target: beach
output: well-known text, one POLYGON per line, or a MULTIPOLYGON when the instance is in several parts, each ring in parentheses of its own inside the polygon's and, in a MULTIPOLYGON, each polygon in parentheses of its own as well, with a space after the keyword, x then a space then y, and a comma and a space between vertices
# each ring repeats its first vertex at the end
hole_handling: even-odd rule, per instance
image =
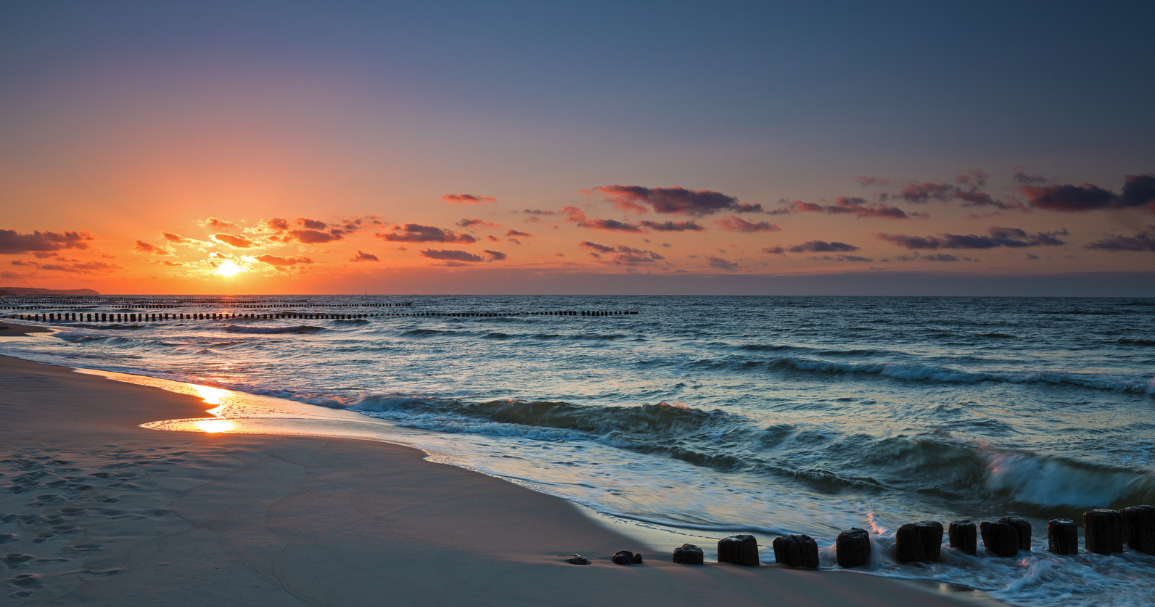
POLYGON ((70 369, 2 357, 0 361, 0 426, 3 430, 0 505, 5 605, 181 605, 188 604, 323 605, 400 604, 582 604, 621 600, 637 604, 949 605, 985 600, 973 592, 959 593, 846 572, 796 570, 775 564, 749 568, 711 563, 698 567, 672 564, 670 558, 600 524, 569 502, 481 474, 425 461, 420 451, 382 442, 293 437, 164 432, 140 428, 139 424, 164 419, 203 417, 207 405, 198 398, 76 373, 70 369), (617 550, 641 551, 643 565, 619 566, 609 560, 617 550), (570 565, 563 560, 576 552, 590 558, 591 566, 570 565))

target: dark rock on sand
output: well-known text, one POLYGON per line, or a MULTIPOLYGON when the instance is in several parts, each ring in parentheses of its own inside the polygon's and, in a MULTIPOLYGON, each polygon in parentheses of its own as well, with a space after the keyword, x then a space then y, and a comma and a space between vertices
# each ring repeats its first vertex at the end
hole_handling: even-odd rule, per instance
POLYGON ((589 565, 590 561, 583 556, 578 554, 573 554, 575 555, 565 560, 569 563, 577 565, 589 565))
POLYGON ((612 556, 612 561, 617 564, 622 565, 641 564, 643 561, 641 553, 636 554, 630 551, 619 551, 612 556))

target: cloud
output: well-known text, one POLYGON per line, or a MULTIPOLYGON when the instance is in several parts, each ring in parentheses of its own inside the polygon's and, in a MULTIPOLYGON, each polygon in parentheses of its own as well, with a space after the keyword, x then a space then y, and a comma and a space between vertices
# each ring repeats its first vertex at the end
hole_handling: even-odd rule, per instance
POLYGON ((925 237, 879 233, 875 235, 881 239, 911 250, 962 249, 988 249, 1001 247, 1018 248, 1041 246, 1060 246, 1066 243, 1055 237, 1068 235, 1066 229, 1059 232, 1040 232, 1033 235, 1017 228, 990 227, 990 236, 945 234, 925 237))
POLYGON ((77 263, 69 265, 59 264, 44 264, 24 263, 18 265, 32 265, 43 271, 54 271, 70 273, 82 273, 87 274, 104 273, 108 273, 123 269, 121 266, 102 262, 90 261, 92 262, 77 263))
POLYGON ((363 252, 358 250, 356 255, 349 260, 355 262, 363 262, 368 261, 377 262, 381 260, 375 255, 363 252))
POLYGON ((527 208, 521 211, 522 214, 528 214, 538 216, 550 216, 558 214, 556 211, 536 209, 529 209, 527 208))
POLYGON ((1148 225, 1146 230, 1137 234, 1133 237, 1113 235, 1088 244, 1085 248, 1090 249, 1117 252, 1129 251, 1134 252, 1155 252, 1155 225, 1148 225))
POLYGON ((968 185, 983 186, 986 184, 986 180, 989 175, 985 172, 977 169, 958 175, 955 179, 956 183, 968 185))
POLYGON ((222 233, 212 235, 212 238, 217 241, 228 245, 235 248, 249 248, 254 246, 254 242, 243 236, 239 236, 222 233))
POLYGON ((238 227, 236 224, 228 221, 219 219, 215 217, 210 217, 202 221, 198 221, 197 223, 205 227, 216 229, 225 229, 238 227))
POLYGON ((284 267, 291 267, 297 265, 306 265, 316 263, 307 257, 283 257, 272 255, 261 255, 255 257, 256 260, 265 263, 275 266, 279 268, 284 267))
POLYGON ((780 246, 769 247, 765 247, 760 250, 760 252, 768 254, 785 255, 785 248, 779 245, 780 246))
POLYGON ((454 204, 470 204, 495 203, 496 199, 492 197, 487 197, 468 194, 444 194, 441 198, 447 202, 454 204))
MULTIPOLYGON (((978 189, 978 180, 966 176, 967 181, 959 182, 967 186, 965 189, 954 184, 929 182, 919 183, 912 183, 902 188, 898 196, 909 202, 921 204, 931 201, 948 202, 955 200, 960 200, 964 202, 964 206, 992 206, 1003 209, 1017 208, 1016 205, 999 201, 978 189), (977 183, 968 184, 972 180, 977 183)), ((961 175, 956 181, 965 177, 961 175)))
POLYGON ((506 231, 506 237, 533 237, 533 234, 528 233, 512 229, 506 231))
POLYGON ((1088 183, 1077 185, 1063 184, 1044 186, 1023 185, 1019 188, 1027 198, 1031 207, 1047 210, 1065 212, 1080 212, 1096 210, 1133 208, 1151 204, 1155 213, 1155 174, 1125 175, 1123 188, 1121 195, 1088 183))
POLYGON ((295 230, 290 230, 284 238, 285 243, 295 240, 304 244, 319 244, 334 241, 343 240, 343 231, 336 229, 332 229, 326 232, 310 229, 299 229, 295 230))
POLYGON ((472 254, 465 251, 455 250, 440 250, 426 249, 419 253, 426 258, 452 262, 463 262, 474 263, 486 261, 498 261, 506 259, 507 256, 503 253, 496 251, 484 251, 489 259, 488 260, 478 255, 472 254))
POLYGON ((1047 183, 1048 179, 1042 176, 1037 176, 1026 174, 1022 167, 1017 167, 1014 176, 1015 181, 1021 184, 1030 185, 1043 185, 1047 183))
MULTIPOLYGON (((815 253, 838 252, 850 252, 859 250, 859 247, 850 244, 838 242, 829 242, 818 240, 812 240, 796 245, 786 247, 786 251, 797 253, 808 252, 815 253)), ((762 252, 770 252, 765 249, 762 252)))
POLYGON ((856 180, 862 187, 878 185, 883 187, 887 187, 891 185, 891 180, 872 176, 859 176, 856 180))
POLYGON ((865 199, 858 197, 840 197, 835 200, 835 205, 825 205, 796 201, 790 203, 794 210, 801 212, 823 212, 829 214, 851 214, 857 217, 864 217, 898 219, 909 219, 909 215, 901 209, 897 207, 881 205, 868 205, 865 199))
POLYGON ((287 220, 280 218, 271 218, 263 222, 267 228, 278 232, 288 230, 289 228, 289 223, 287 220))
POLYGON ((589 219, 582 210, 577 207, 570 206, 562 208, 561 212, 566 216, 565 221, 574 223, 580 227, 608 231, 639 233, 644 231, 638 225, 621 222, 616 220, 600 219, 589 219))
POLYGON ((591 256, 601 260, 603 255, 616 254, 608 261, 616 265, 625 265, 630 266, 655 263, 664 260, 664 256, 652 251, 634 248, 622 245, 610 246, 601 245, 593 242, 586 241, 579 244, 580 247, 589 251, 591 256))
POLYGON ((457 223, 458 226, 469 229, 472 228, 500 228, 500 225, 486 220, 478 219, 468 219, 463 219, 457 223))
POLYGON ((669 188, 649 188, 641 186, 609 185, 592 188, 623 211, 644 212, 649 208, 659 213, 701 216, 725 210, 736 212, 754 212, 762 210, 761 205, 739 203, 737 198, 713 191, 705 190, 690 190, 677 186, 669 188))
POLYGON ((739 265, 722 258, 710 256, 707 259, 707 265, 710 267, 727 271, 734 271, 738 269, 739 265))
POLYGON ((324 230, 329 227, 327 223, 322 221, 305 218, 298 218, 295 222, 307 229, 314 230, 324 230))
POLYGON ((190 242, 190 240, 182 237, 174 233, 167 232, 163 232, 162 234, 164 238, 170 242, 178 244, 185 244, 190 242))
POLYGON ((583 248, 599 253, 609 253, 614 251, 614 247, 611 247, 602 245, 588 241, 586 241, 579 244, 579 247, 583 248))
POLYGON ((640 225, 656 232, 672 232, 695 231, 704 231, 705 228, 692 221, 677 222, 669 221, 662 222, 646 221, 641 221, 640 225))
POLYGON ((172 255, 172 253, 164 249, 137 239, 134 249, 139 252, 141 252, 159 255, 172 255))
POLYGON ((392 242, 431 242, 450 243, 471 244, 476 242, 476 238, 467 234, 461 234, 431 226, 426 226, 418 224, 406 224, 402 226, 394 226, 395 233, 382 234, 378 232, 376 236, 392 242))
POLYGON ((736 216, 733 215, 714 222, 725 231, 751 233, 761 232, 780 231, 778 226, 764 221, 754 223, 746 221, 736 216))
POLYGON ((63 249, 88 249, 87 241, 93 240, 92 236, 85 232, 68 231, 61 233, 35 231, 29 234, 21 234, 13 230, 0 229, 0 254, 8 255, 39 251, 55 251, 63 249))

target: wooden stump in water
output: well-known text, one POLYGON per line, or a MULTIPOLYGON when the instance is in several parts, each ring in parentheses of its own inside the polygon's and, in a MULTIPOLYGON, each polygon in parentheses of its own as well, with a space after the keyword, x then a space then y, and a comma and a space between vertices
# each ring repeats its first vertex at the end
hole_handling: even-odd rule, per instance
POLYGON ((1116 510, 1096 509, 1083 513, 1085 536, 1085 550, 1100 554, 1109 554, 1123 551, 1123 515, 1116 510))
POLYGON ((613 555, 612 560, 615 564, 624 565, 640 564, 643 562, 641 553, 636 554, 630 551, 619 551, 613 555))
POLYGON ((790 535, 777 538, 773 541, 773 548, 776 562, 787 564, 792 567, 800 567, 817 568, 819 564, 817 544, 811 537, 804 535, 790 535))
POLYGON ((921 521, 902 525, 896 534, 895 549, 896 560, 901 563, 910 562, 938 562, 940 558, 941 542, 943 534, 943 526, 936 521, 921 521))
POLYGON ((852 528, 838 534, 836 541, 836 557, 838 565, 843 568, 851 568, 863 566, 868 563, 871 551, 869 536, 868 532, 859 528, 852 528))
POLYGON ((700 565, 704 563, 704 558, 703 551, 695 545, 687 544, 683 544, 682 546, 674 549, 672 559, 674 563, 700 565))
POLYGON ((948 534, 949 546, 959 550, 966 554, 974 556, 977 555, 977 527, 971 520, 962 520, 950 523, 948 530, 948 534))
POLYGON ((1142 505, 1122 509, 1121 513, 1123 517, 1124 538, 1127 546, 1132 549, 1148 555, 1155 555, 1155 507, 1148 505, 1142 505))
POLYGON ((980 531, 984 545, 989 553, 1002 557, 1014 557, 1020 549, 1019 531, 1015 526, 1001 520, 994 522, 985 521, 980 523, 980 531))
POLYGON ((760 563, 758 555, 756 538, 750 535, 736 535, 720 540, 718 544, 718 561, 744 566, 758 566, 760 563))
POLYGON ((1060 555, 1074 555, 1078 553, 1078 536, 1076 523, 1069 519, 1053 519, 1047 524, 1048 550, 1052 553, 1060 555))
POLYGON ((1019 550, 1031 552, 1032 547, 1031 543, 1032 533, 1032 528, 1030 523, 1026 519, 1016 516, 1001 517, 998 522, 1008 524, 1016 528, 1019 539, 1019 550))

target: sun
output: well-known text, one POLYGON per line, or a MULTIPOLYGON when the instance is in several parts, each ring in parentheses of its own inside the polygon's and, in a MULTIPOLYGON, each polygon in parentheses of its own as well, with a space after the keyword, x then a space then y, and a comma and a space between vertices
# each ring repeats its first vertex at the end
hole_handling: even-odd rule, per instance
POLYGON ((215 273, 221 276, 230 277, 235 275, 243 271, 243 269, 233 261, 226 261, 218 265, 215 273))

